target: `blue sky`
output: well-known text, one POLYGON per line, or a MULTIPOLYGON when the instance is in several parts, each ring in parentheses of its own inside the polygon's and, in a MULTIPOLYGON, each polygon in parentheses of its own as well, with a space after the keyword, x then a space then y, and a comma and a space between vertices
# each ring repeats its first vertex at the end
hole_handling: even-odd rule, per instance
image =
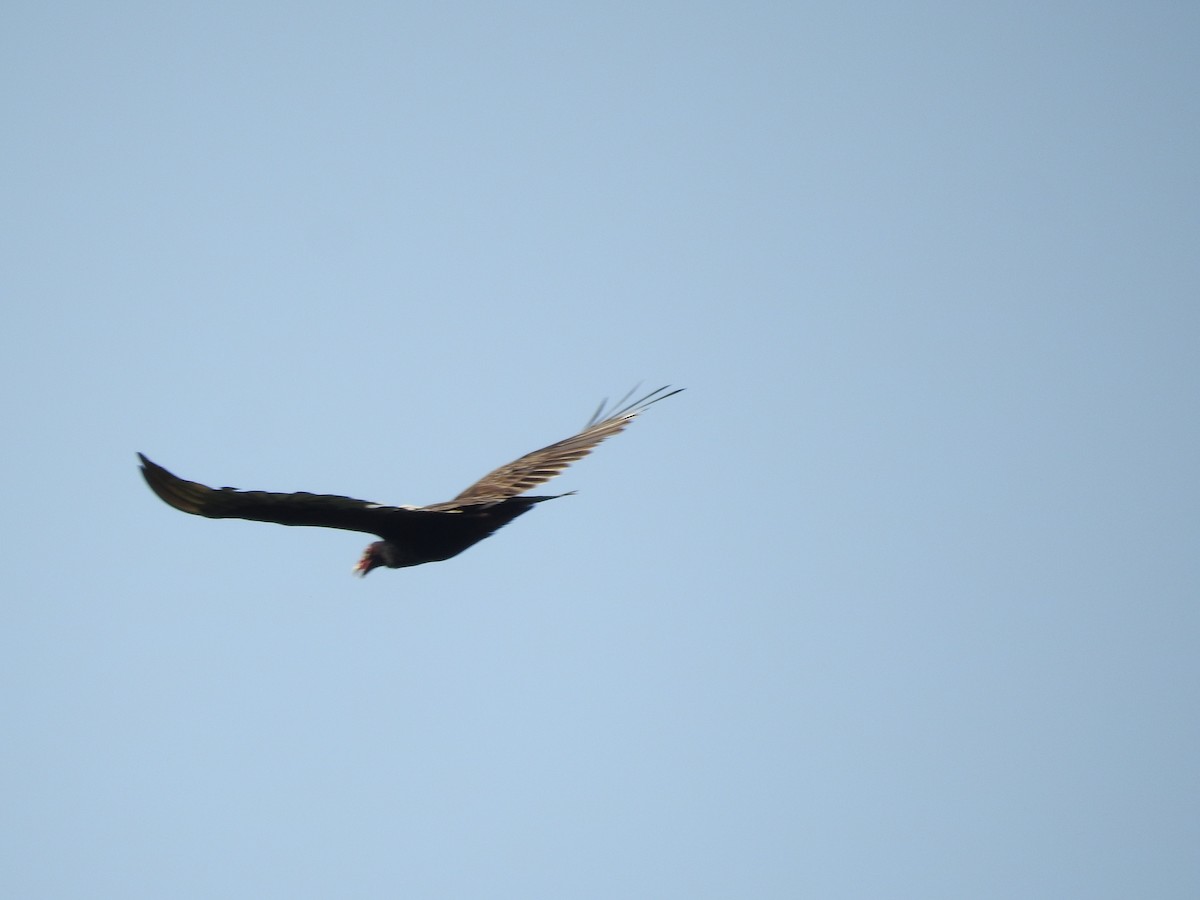
POLYGON ((1194 898, 1200 891, 1200 659, 1198 119, 1200 13, 1188 4, 488 4, 139 4, 10 3, 0 17, 4 144, 2 233, 4 461, 0 893, 7 897, 1194 898), (639 382, 687 386, 552 485, 579 495, 545 505, 452 562, 350 577, 367 535, 185 517, 157 501, 137 476, 135 450, 207 484, 342 493, 390 504, 444 501, 499 463, 578 430, 598 402, 639 382))

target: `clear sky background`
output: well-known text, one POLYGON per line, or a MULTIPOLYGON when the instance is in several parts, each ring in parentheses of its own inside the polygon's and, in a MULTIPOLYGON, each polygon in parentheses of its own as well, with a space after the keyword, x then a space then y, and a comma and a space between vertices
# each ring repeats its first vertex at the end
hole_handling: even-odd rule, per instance
POLYGON ((0 895, 16 898, 1189 898, 1200 896, 1200 251, 1200 8, 1190 3, 913 4, 695 3, 12 3, 0 15, 3 352, 0 895), (244 488, 333 492, 394 504, 444 501, 496 465, 578 430, 601 399, 638 383, 687 386, 552 485, 579 495, 545 505, 454 561, 351 578, 367 535, 185 517, 154 498, 136 472, 139 449, 185 477, 244 488))

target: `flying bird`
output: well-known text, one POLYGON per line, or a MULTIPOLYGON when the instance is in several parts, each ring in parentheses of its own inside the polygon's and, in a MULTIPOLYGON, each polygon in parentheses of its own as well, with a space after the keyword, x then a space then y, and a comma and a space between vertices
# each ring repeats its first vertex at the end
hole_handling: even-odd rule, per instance
POLYGON ((525 492, 559 475, 570 464, 588 455, 601 441, 619 433, 652 404, 683 391, 665 386, 629 403, 633 390, 606 412, 603 402, 582 431, 571 437, 525 455, 487 474, 449 501, 421 507, 384 505, 336 495, 242 491, 227 487, 216 489, 180 478, 139 453, 142 474, 150 487, 166 504, 187 513, 213 518, 235 518, 294 526, 314 526, 364 532, 382 538, 368 546, 353 571, 362 577, 378 566, 400 568, 449 559, 487 537, 539 503, 567 494, 524 496, 525 492))

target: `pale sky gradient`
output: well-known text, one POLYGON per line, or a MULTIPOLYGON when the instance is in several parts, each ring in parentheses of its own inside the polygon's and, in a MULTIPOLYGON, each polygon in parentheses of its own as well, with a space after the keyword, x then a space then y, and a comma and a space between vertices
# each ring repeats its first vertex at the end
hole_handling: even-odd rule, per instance
POLYGON ((1200 895, 1200 7, 1190 3, 913 4, 693 3, 118 3, 8 3, 0 14, 4 418, 0 651, 0 896, 18 898, 820 898, 1192 900, 1200 895), (210 485, 342 493, 390 504, 444 501, 496 465, 579 429, 601 398, 638 383, 687 386, 552 485, 579 495, 546 504, 453 561, 354 579, 349 571, 370 536, 187 517, 158 502, 137 475, 135 450, 210 485))

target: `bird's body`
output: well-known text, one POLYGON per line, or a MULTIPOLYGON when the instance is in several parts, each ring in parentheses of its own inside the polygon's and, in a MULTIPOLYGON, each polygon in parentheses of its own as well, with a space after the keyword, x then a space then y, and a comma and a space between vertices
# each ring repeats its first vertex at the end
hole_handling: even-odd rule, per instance
POLYGON ((354 570, 363 576, 379 565, 396 568, 449 559, 487 537, 539 503, 564 495, 524 496, 524 492, 557 476, 571 463, 589 454, 601 441, 620 432, 649 405, 681 391, 661 388, 629 404, 628 396, 606 414, 602 405, 582 432, 524 456, 491 472, 450 501, 421 507, 383 505, 336 495, 242 491, 231 488, 216 489, 181 479, 140 454, 142 474, 150 487, 164 502, 184 512, 212 518, 236 518, 296 526, 327 527, 376 534, 382 539, 370 545, 354 570))

